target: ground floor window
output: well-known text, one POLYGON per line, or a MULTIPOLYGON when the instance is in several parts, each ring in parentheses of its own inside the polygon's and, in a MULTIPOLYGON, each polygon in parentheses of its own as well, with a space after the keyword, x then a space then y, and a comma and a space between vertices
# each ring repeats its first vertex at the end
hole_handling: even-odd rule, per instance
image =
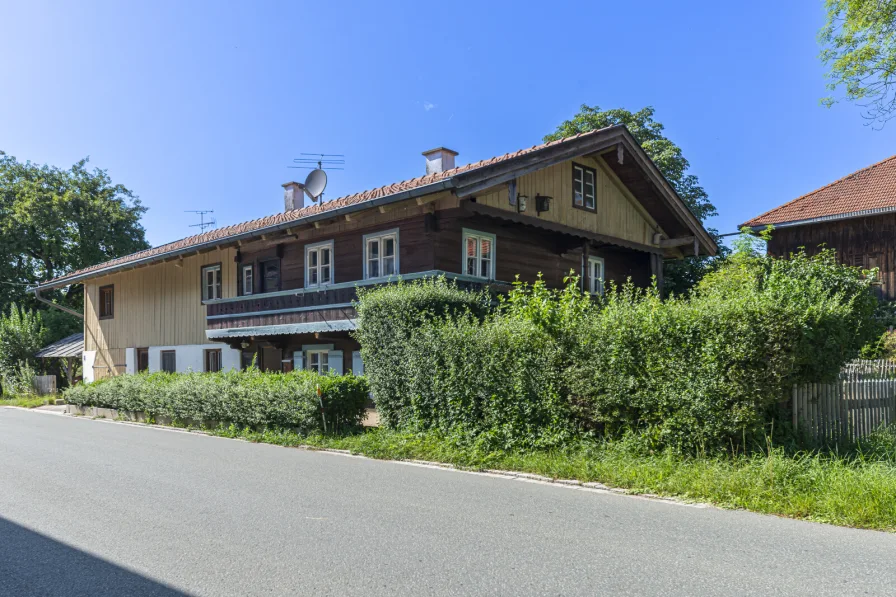
POLYGON ((471 230, 463 229, 463 273, 467 275, 487 279, 495 279, 495 235, 471 230))
POLYGON ((137 364, 137 372, 144 372, 149 370, 149 352, 148 348, 136 348, 137 364))
POLYGON ((241 369, 244 370, 251 368, 256 361, 256 353, 252 352, 242 351, 241 354, 241 369))
POLYGON ((222 353, 221 349, 207 349, 205 352, 205 372, 219 372, 222 368, 222 353))
POLYGON ((604 259, 597 257, 589 257, 588 262, 588 269, 589 291, 593 295, 603 294, 604 290, 604 259))
POLYGON ((329 370, 328 350, 310 350, 307 352, 308 370, 321 374, 326 374, 329 370))
POLYGON ((174 373, 176 372, 176 352, 173 350, 166 350, 161 352, 161 370, 165 372, 174 373))

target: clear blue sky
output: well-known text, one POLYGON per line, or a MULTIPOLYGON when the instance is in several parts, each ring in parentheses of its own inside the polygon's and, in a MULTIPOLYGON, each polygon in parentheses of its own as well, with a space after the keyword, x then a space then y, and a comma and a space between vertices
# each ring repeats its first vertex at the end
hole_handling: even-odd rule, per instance
POLYGON ((305 174, 287 167, 300 152, 345 153, 348 170, 330 175, 329 198, 419 175, 425 170, 421 151, 442 144, 458 151, 460 164, 536 144, 584 103, 635 110, 652 104, 721 213, 709 223, 725 233, 752 216, 896 152, 896 123, 878 132, 864 125, 859 108, 843 104, 826 110, 817 101, 826 93, 815 34, 823 21, 822 1, 694 2, 457 2, 298 3, 154 2, 7 2, 0 4, 0 149, 21 159, 67 167, 83 156, 137 193, 149 210, 144 220, 149 241, 155 245, 196 233, 186 209, 214 209, 219 225, 233 224, 282 210, 282 183, 305 174))

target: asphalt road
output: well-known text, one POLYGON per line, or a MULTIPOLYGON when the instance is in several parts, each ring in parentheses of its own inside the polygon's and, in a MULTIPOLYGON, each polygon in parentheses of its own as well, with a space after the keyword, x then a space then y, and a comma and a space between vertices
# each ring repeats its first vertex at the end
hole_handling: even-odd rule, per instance
POLYGON ((366 597, 385 595, 893 595, 896 591, 896 536, 775 518, 442 470, 207 437, 199 435, 0 407, 0 596, 61 595, 362 595, 366 597))

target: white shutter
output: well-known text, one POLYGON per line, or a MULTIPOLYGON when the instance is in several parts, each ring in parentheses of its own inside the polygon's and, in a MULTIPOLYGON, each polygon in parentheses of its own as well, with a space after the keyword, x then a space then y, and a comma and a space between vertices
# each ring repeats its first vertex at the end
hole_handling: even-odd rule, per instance
POLYGON ((305 364, 304 353, 300 350, 296 350, 293 354, 293 364, 294 370, 305 370, 305 364))
POLYGON ((360 351, 352 351, 352 371, 354 375, 359 375, 359 376, 364 374, 364 367, 360 351))
POLYGON ((340 375, 344 374, 343 373, 343 351, 339 350, 329 350, 328 353, 328 361, 329 369, 335 372, 340 375))

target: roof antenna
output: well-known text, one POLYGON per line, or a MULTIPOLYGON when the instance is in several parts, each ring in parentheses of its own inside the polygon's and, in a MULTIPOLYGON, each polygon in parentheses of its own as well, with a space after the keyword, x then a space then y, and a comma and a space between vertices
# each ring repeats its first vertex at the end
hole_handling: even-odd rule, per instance
POLYGON ((196 224, 191 224, 190 227, 200 227, 201 232, 205 232, 206 228, 212 227, 216 225, 216 218, 210 218, 207 222, 205 219, 205 214, 213 214, 215 210, 185 210, 185 213, 194 213, 200 215, 200 223, 196 224))
POLYGON ((288 167, 292 168, 307 169, 313 170, 308 175, 304 184, 304 191, 314 203, 320 201, 327 184, 327 179, 326 170, 344 170, 345 161, 344 154, 331 154, 301 153, 300 156, 316 156, 314 157, 303 157, 292 160, 298 165, 288 167))

